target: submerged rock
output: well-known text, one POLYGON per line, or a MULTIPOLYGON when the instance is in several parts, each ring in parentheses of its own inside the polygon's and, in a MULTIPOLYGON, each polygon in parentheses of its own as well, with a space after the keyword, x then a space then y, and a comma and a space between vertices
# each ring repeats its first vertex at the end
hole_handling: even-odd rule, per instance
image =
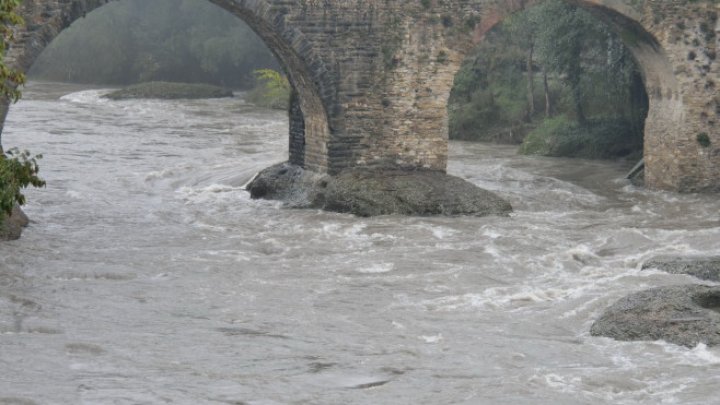
POLYGON ((592 326, 591 331, 592 336, 603 336, 625 341, 648 341, 661 340, 684 346, 693 347, 700 343, 711 346, 720 344, 720 287, 714 287, 698 285, 681 285, 677 286, 655 288, 635 293, 621 299, 610 307, 605 312, 592 326))
POLYGON ((508 215, 512 210, 511 205, 493 193, 482 189, 464 180, 438 171, 420 170, 413 171, 356 169, 344 171, 337 175, 323 175, 306 171, 297 166, 285 163, 265 169, 247 186, 253 198, 261 198, 285 201, 290 207, 307 208, 318 208, 335 212, 350 213, 360 216, 393 215, 471 215, 480 216, 493 215, 508 215))
POLYGON ((232 90, 226 89, 221 87, 205 84, 180 83, 170 82, 149 82, 142 83, 112 92, 103 96, 113 100, 138 99, 197 99, 218 98, 233 97, 232 90))
POLYGON ((642 270, 653 268, 673 274, 687 274, 701 279, 720 282, 720 257, 661 257, 655 258, 643 264, 642 270))
POLYGON ((15 240, 20 238, 22 232, 22 228, 27 226, 29 224, 29 220, 25 213, 16 204, 10 216, 3 215, 3 218, 0 219, 0 241, 15 240))

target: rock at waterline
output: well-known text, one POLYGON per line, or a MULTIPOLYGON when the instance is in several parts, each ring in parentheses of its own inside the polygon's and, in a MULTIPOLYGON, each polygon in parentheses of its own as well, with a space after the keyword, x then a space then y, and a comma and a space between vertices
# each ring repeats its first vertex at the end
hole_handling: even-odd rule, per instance
POLYGON ((22 228, 27 226, 29 223, 29 219, 17 204, 13 209, 13 210, 10 216, 2 215, 2 219, 0 219, 0 241, 16 240, 20 238, 22 232, 22 228))
POLYGON ((231 90, 216 86, 205 84, 179 83, 169 82, 147 82, 127 87, 123 89, 117 90, 103 96, 113 100, 138 99, 197 99, 220 98, 233 97, 233 92, 231 90))
POLYGON ((642 269, 656 269, 673 274, 687 274, 705 280, 720 282, 720 256, 710 257, 699 257, 662 257, 654 258, 643 264, 642 269))
POLYGON ((692 348, 701 342, 710 346, 720 345, 720 287, 696 285, 682 285, 678 286, 662 287, 638 292, 623 298, 608 308, 605 312, 591 327, 591 335, 608 337, 623 341, 648 341, 661 340, 692 348))
POLYGON ((286 163, 269 167, 261 172, 247 187, 252 197, 284 201, 289 207, 304 208, 317 208, 340 213, 349 213, 365 217, 383 215, 414 215, 418 216, 437 215, 472 215, 476 216, 497 215, 508 215, 512 210, 511 204, 492 193, 457 177, 448 175, 442 172, 426 170, 380 170, 358 169, 346 170, 336 175, 324 175, 306 171, 299 167, 286 163))

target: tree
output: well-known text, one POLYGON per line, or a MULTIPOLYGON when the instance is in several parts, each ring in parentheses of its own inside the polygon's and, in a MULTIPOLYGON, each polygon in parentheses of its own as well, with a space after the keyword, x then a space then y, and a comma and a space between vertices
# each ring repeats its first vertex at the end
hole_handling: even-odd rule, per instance
POLYGON ((291 86, 287 77, 280 72, 270 69, 261 69, 254 72, 258 81, 258 85, 247 95, 247 100, 257 105, 264 107, 278 109, 287 109, 290 97, 291 90, 291 86))
MULTIPOLYGON (((40 156, 33 157, 27 151, 21 152, 14 149, 4 153, 0 145, 0 222, 5 215, 10 215, 15 204, 24 205, 25 198, 21 191, 29 185, 39 187, 46 183, 37 176, 39 168, 36 161, 40 156)), ((4 57, 9 45, 13 38, 13 26, 23 24, 23 20, 15 11, 20 4, 20 0, 0 0, 0 54, 3 58, 0 62, 0 96, 5 103, 17 102, 21 94, 18 87, 26 81, 23 73, 10 67, 4 62, 4 57)))
MULTIPOLYGON (((13 37, 13 26, 19 25, 24 23, 22 18, 14 11, 20 4, 21 0, 0 0, 0 55, 4 56, 13 37)), ((0 96, 12 101, 17 101, 20 96, 19 85, 25 83, 25 77, 22 72, 8 67, 4 62, 0 62, 0 96)))
MULTIPOLYGON (((457 74, 449 102, 450 136, 455 139, 519 142, 536 132, 543 137, 536 145, 556 144, 553 133, 565 133, 567 139, 578 146, 596 144, 597 148, 584 149, 597 156, 622 156, 639 150, 642 146, 643 126, 648 108, 647 98, 639 69, 631 53, 616 33, 584 9, 564 0, 546 0, 510 17, 488 33, 483 41, 457 74), (541 96, 544 92, 544 112, 535 103, 541 96), (542 79, 536 83, 538 74, 542 79)), ((565 151, 576 153, 569 147, 565 151)))

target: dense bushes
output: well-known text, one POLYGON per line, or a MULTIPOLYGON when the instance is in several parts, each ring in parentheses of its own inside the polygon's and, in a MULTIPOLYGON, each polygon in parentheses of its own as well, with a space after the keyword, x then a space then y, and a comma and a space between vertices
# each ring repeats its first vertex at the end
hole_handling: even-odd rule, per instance
POLYGON ((0 156, 0 222, 4 215, 10 215, 14 206, 17 204, 21 205, 25 204, 25 197, 21 190, 31 185, 37 187, 41 187, 45 185, 44 181, 38 177, 39 168, 36 160, 42 156, 31 156, 28 151, 22 152, 13 149, 0 156))
POLYGON ((291 88, 290 84, 286 76, 279 72, 271 69, 263 69, 255 71, 257 83, 255 88, 249 92, 246 97, 247 101, 259 106, 268 108, 285 110, 289 108, 289 103, 291 88))
POLYGON ((596 159, 605 159, 617 157, 638 158, 643 146, 642 137, 632 130, 632 125, 628 122, 619 118, 599 119, 591 119, 583 125, 564 116, 558 116, 553 118, 546 119, 526 137, 520 149, 521 153, 534 155, 576 157, 596 159))

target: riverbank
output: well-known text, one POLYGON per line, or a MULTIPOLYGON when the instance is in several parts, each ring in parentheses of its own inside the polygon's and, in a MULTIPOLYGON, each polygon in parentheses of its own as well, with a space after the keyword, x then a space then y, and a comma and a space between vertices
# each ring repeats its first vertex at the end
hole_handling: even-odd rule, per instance
POLYGON ((232 90, 212 85, 192 83, 158 82, 147 82, 134 85, 108 93, 103 97, 113 100, 142 99, 164 99, 168 100, 181 99, 199 99, 222 98, 233 97, 232 90))

